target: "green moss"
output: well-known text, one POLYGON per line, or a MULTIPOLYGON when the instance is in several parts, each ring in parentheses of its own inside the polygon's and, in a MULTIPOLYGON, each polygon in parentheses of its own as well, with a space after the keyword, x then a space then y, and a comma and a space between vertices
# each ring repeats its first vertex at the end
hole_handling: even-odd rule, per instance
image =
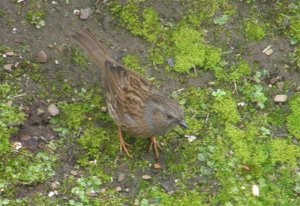
POLYGON ((262 40, 265 36, 266 35, 265 32, 264 25, 260 25, 260 24, 254 21, 247 21, 246 23, 245 21, 244 27, 245 37, 250 40, 258 41, 262 40))
POLYGON ((85 151, 85 154, 81 156, 79 161, 82 166, 86 166, 90 161, 94 161, 95 160, 98 162, 103 163, 108 162, 111 158, 112 157, 116 156, 119 148, 119 146, 117 143, 117 133, 109 134, 107 130, 105 130, 102 128, 89 128, 84 131, 84 133, 79 137, 78 142, 82 147, 85 151))
POLYGON ((151 8, 145 8, 141 13, 142 18, 139 17, 140 11, 139 7, 138 6, 141 1, 132 0, 127 2, 125 6, 121 6, 119 3, 112 3, 110 6, 110 11, 116 16, 118 16, 122 24, 126 28, 133 34, 137 36, 139 36, 150 42, 155 42, 158 40, 158 36, 161 34, 162 30, 162 26, 159 20, 159 17, 155 10, 151 8))
POLYGON ((0 172, 4 175, 1 177, 4 182, 16 185, 17 184, 33 184, 44 181, 49 178, 53 176, 55 173, 53 169, 56 158, 45 153, 40 152, 35 155, 25 152, 21 155, 17 156, 10 154, 10 158, 6 158, 1 167, 0 168, 0 172))
POLYGON ((238 65, 233 65, 230 69, 231 73, 230 71, 229 78, 230 80, 235 82, 239 82, 250 75, 251 73, 250 67, 248 63, 246 61, 242 60, 241 60, 238 65))
POLYGON ((237 108, 237 104, 233 98, 231 96, 227 95, 228 96, 216 97, 215 99, 212 106, 212 110, 215 114, 218 119, 218 121, 220 121, 223 123, 235 123, 239 122, 240 118, 237 108))
POLYGON ((136 73, 142 74, 144 73, 144 69, 141 65, 141 63, 139 59, 136 55, 129 54, 125 56, 122 59, 123 62, 126 67, 132 70, 138 72, 136 73))
POLYGON ((203 201, 202 194, 196 191, 191 191, 179 194, 169 195, 164 192, 160 189, 156 187, 153 187, 148 189, 149 190, 146 196, 140 201, 142 206, 143 205, 157 205, 170 206, 174 205, 183 206, 188 205, 195 206, 199 205, 203 206, 208 205, 203 201))
POLYGON ((44 21, 45 16, 44 12, 40 11, 29 11, 26 16, 26 20, 30 22, 29 23, 33 25, 38 29, 39 29, 45 26, 45 19, 44 21))
POLYGON ((72 63, 76 65, 81 68, 85 68, 87 66, 88 60, 87 56, 82 51, 77 48, 73 48, 72 50, 71 48, 71 59, 72 63))
POLYGON ((289 104, 290 108, 290 112, 291 111, 287 118, 287 124, 288 130, 290 134, 298 139, 300 139, 300 123, 299 119, 300 115, 300 96, 296 94, 294 98, 290 100, 289 104))
POLYGON ((92 109, 89 104, 83 103, 61 103, 59 106, 60 113, 61 111, 60 117, 57 118, 59 122, 59 125, 68 128, 72 130, 77 131, 89 120, 87 113, 91 111, 92 109))
POLYGON ((294 17, 296 18, 292 18, 290 24, 290 36, 292 39, 292 43, 294 44, 299 43, 300 39, 300 21, 299 17, 294 17))
POLYGON ((273 139, 270 144, 271 146, 271 160, 274 165, 278 163, 283 164, 285 164, 292 168, 296 167, 297 163, 297 158, 299 158, 300 156, 300 151, 298 146, 292 144, 289 140, 283 139, 273 139))
POLYGON ((174 44, 175 65, 174 70, 181 73, 187 73, 191 68, 196 67, 214 70, 212 69, 216 68, 221 58, 221 52, 220 50, 204 44, 203 41, 203 34, 191 28, 183 26, 179 28, 176 32, 173 32, 172 40, 174 44))
POLYGON ((0 103, 0 156, 4 155, 5 154, 11 150, 11 146, 9 141, 10 135, 14 134, 16 132, 16 128, 15 127, 22 123, 25 119, 25 114, 21 112, 17 109, 14 107, 10 106, 6 104, 0 103))

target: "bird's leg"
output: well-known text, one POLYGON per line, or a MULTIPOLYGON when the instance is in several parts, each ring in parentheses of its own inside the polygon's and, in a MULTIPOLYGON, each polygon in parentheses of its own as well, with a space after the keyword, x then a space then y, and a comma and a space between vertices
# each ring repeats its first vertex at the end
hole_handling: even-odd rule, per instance
POLYGON ((122 132, 119 126, 118 129, 118 136, 119 140, 120 152, 123 153, 123 150, 129 158, 133 158, 132 157, 129 153, 127 149, 127 146, 131 146, 129 144, 125 142, 122 135, 122 132))
POLYGON ((152 136, 151 141, 149 148, 149 152, 153 149, 155 156, 156 160, 157 158, 158 160, 159 154, 158 150, 162 148, 161 147, 154 136, 153 138, 152 136))

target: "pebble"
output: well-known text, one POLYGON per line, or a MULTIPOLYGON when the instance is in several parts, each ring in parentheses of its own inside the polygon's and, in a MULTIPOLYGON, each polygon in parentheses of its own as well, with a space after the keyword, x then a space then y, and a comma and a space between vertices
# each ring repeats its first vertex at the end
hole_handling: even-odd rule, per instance
POLYGON ((58 188, 59 182, 52 182, 51 184, 51 188, 54 190, 58 188))
POLYGON ((273 53, 273 50, 271 49, 272 45, 270 45, 268 46, 261 52, 269 56, 270 55, 273 53))
POLYGON ((114 189, 118 192, 119 192, 123 189, 119 186, 118 186, 114 189))
POLYGON ((151 179, 152 177, 149 175, 144 175, 143 174, 142 179, 147 180, 151 179))
POLYGON ((281 103, 286 102, 287 98, 287 95, 283 94, 279 94, 281 95, 276 95, 274 98, 274 102, 276 102, 281 103))
POLYGON ((185 135, 185 137, 189 140, 187 141, 192 142, 197 139, 197 137, 193 135, 185 135))
POLYGON ((40 63, 46 63, 48 61, 48 57, 45 51, 41 50, 41 51, 37 53, 36 57, 36 61, 40 63))
POLYGON ((161 169, 162 168, 160 164, 158 163, 156 163, 153 165, 154 169, 161 169))
POLYGON ((4 66, 4 70, 10 72, 12 71, 12 66, 14 65, 10 64, 5 64, 4 66))
POLYGON ((73 11, 73 13, 75 16, 79 16, 80 14, 80 10, 76 9, 73 11))
POLYGON ((76 176, 78 175, 78 172, 74 170, 71 170, 70 173, 71 175, 76 176))
POLYGON ((43 109, 39 108, 37 110, 37 115, 39 116, 45 113, 45 111, 43 109))
POLYGON ((16 151, 20 150, 22 147, 22 143, 20 142, 14 142, 13 147, 16 151))
POLYGON ((125 178, 125 174, 124 173, 120 173, 118 176, 118 182, 122 182, 125 178))
POLYGON ((48 197, 51 197, 55 195, 54 191, 50 191, 48 195, 48 197))
POLYGON ((16 55, 15 54, 15 53, 11 51, 12 52, 6 52, 5 55, 9 57, 16 55))
POLYGON ((175 66, 174 62, 172 58, 168 58, 167 61, 167 62, 170 67, 174 67, 175 66))
POLYGON ((258 197, 259 195, 259 189, 258 185, 252 185, 252 192, 254 196, 258 197))
POLYGON ((56 106, 55 104, 52 104, 48 106, 48 109, 47 109, 51 116, 57 116, 55 115, 59 114, 59 110, 56 106))
POLYGON ((102 106, 101 109, 101 111, 105 113, 106 111, 107 113, 107 107, 106 106, 102 106))
POLYGON ((80 9, 80 19, 85 20, 86 20, 90 17, 92 12, 91 9, 92 8, 86 8, 84 9, 80 9))

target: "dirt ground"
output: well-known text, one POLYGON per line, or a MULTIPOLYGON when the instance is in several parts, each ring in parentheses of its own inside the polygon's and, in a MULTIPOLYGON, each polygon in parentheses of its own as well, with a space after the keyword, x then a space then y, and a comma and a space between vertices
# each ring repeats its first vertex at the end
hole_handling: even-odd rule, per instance
MULTIPOLYGON (((11 58, 11 62, 20 62, 25 59, 35 62, 37 53, 42 50, 46 52, 48 59, 47 63, 39 64, 44 82, 56 82, 67 81, 74 88, 81 88, 85 86, 100 86, 100 73, 94 64, 89 63, 87 68, 82 69, 71 62, 70 51, 74 45, 68 37, 70 33, 84 27, 90 28, 107 47, 112 57, 122 63, 122 57, 128 53, 138 55, 143 63, 147 63, 148 49, 149 44, 141 38, 133 35, 126 29, 121 26, 115 18, 108 11, 107 7, 108 1, 71 1, 67 4, 63 1, 40 1, 33 7, 42 9, 45 13, 46 26, 41 29, 37 29, 26 21, 26 13, 32 9, 28 0, 19 3, 15 1, 1 0, 0 5, 1 11, 5 12, 0 19, 0 44, 9 47, 19 55, 11 58), (92 14, 86 21, 73 14, 74 9, 92 8, 92 14)), ((229 62, 233 62, 233 56, 242 54, 243 58, 250 64, 267 70, 268 74, 262 79, 262 84, 267 87, 275 82, 282 81, 289 83, 288 97, 292 96, 299 89, 300 75, 298 71, 286 69, 290 64, 288 55, 294 51, 288 39, 280 35, 257 42, 240 43, 244 40, 238 35, 241 22, 239 18, 244 15, 246 7, 244 2, 234 3, 237 13, 222 29, 221 35, 217 36, 213 35, 217 29, 213 28, 209 29, 205 40, 215 46, 222 42, 226 45, 231 55, 225 55, 224 59, 229 62), (270 44, 275 52, 270 56, 262 55, 262 51, 270 44), (231 38, 227 38, 227 33, 231 33, 231 38)), ((46 91, 48 99, 42 99, 39 95, 41 91, 39 85, 24 75, 18 80, 26 97, 22 97, 16 100, 16 104, 21 105, 26 116, 26 120, 19 128, 17 133, 10 138, 11 142, 21 142, 24 147, 34 154, 47 149, 50 141, 61 139, 51 125, 51 115, 47 110, 48 104, 63 101, 72 102, 72 97, 60 95, 57 99, 55 94, 51 100, 51 90, 46 91), (36 110, 43 110, 43 114, 38 114, 36 110)), ((138 151, 143 151, 138 158, 127 161, 116 155, 114 168, 103 168, 113 179, 102 187, 107 190, 121 188, 120 197, 130 199, 131 204, 142 194, 139 188, 143 186, 143 175, 148 174, 151 178, 151 186, 158 186, 164 190, 166 194, 181 193, 177 181, 179 174, 168 172, 167 158, 166 153, 162 151, 159 160, 162 170, 153 169, 152 165, 147 168, 132 168, 132 162, 136 160, 154 163, 152 154, 146 152, 147 141, 144 141, 144 148, 138 151), (120 173, 126 177, 120 181, 120 173)), ((83 149, 73 141, 66 141, 64 146, 55 151, 60 156, 54 175, 50 180, 32 185, 20 185, 16 187, 15 198, 30 198, 39 193, 47 195, 51 189, 51 182, 64 182, 66 175, 76 170, 75 177, 80 177, 84 169, 76 167, 76 162, 83 149)), ((208 88, 215 81, 212 72, 202 71, 200 75, 192 76, 182 81, 183 77, 172 75, 162 69, 147 68, 144 76, 151 76, 157 81, 161 91, 167 95, 174 91, 189 87, 208 88)), ((167 19, 175 22, 183 17, 183 5, 176 1, 145 1, 144 7, 150 6, 159 14, 162 19, 167 19)), ((204 180, 200 173, 197 173, 185 183, 186 190, 197 188, 201 188, 202 192, 209 192, 213 198, 217 193, 220 186, 215 179, 204 180), (206 184, 205 188, 198 185, 206 184)), ((183 147, 178 146, 184 138, 174 132, 175 139, 168 141, 168 154, 172 151, 175 157, 178 149, 183 147)), ((278 136, 288 136, 286 128, 270 128, 278 136)), ((267 9, 266 4, 261 4, 261 10, 267 9)), ((271 12, 267 12, 263 15, 269 16, 271 12)), ((85 205, 93 205, 91 202, 85 205)), ((126 4, 125 0, 120 3, 126 4)))

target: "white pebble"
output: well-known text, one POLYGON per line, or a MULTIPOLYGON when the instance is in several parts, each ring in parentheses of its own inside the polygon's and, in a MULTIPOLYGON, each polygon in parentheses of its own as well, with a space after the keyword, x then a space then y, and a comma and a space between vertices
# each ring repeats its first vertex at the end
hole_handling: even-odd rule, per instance
POLYGON ((252 185, 252 192, 254 196, 258 197, 259 195, 259 189, 258 185, 252 185))
POLYGON ((56 106, 55 104, 50 104, 52 105, 49 105, 48 109, 47 109, 51 116, 57 116, 55 115, 59 114, 59 110, 56 106))
POLYGON ((188 138, 188 141, 191 142, 197 139, 197 137, 193 135, 185 135, 186 138, 188 138))
POLYGON ((51 191, 50 191, 48 195, 48 197, 51 197, 55 195, 55 192, 51 191))
POLYGON ((22 148, 22 143, 20 142, 14 142, 13 146, 14 150, 18 151, 19 150, 22 148))
POLYGON ((274 102, 282 103, 287 101, 287 95, 283 94, 279 94, 281 95, 276 95, 274 98, 274 102))

